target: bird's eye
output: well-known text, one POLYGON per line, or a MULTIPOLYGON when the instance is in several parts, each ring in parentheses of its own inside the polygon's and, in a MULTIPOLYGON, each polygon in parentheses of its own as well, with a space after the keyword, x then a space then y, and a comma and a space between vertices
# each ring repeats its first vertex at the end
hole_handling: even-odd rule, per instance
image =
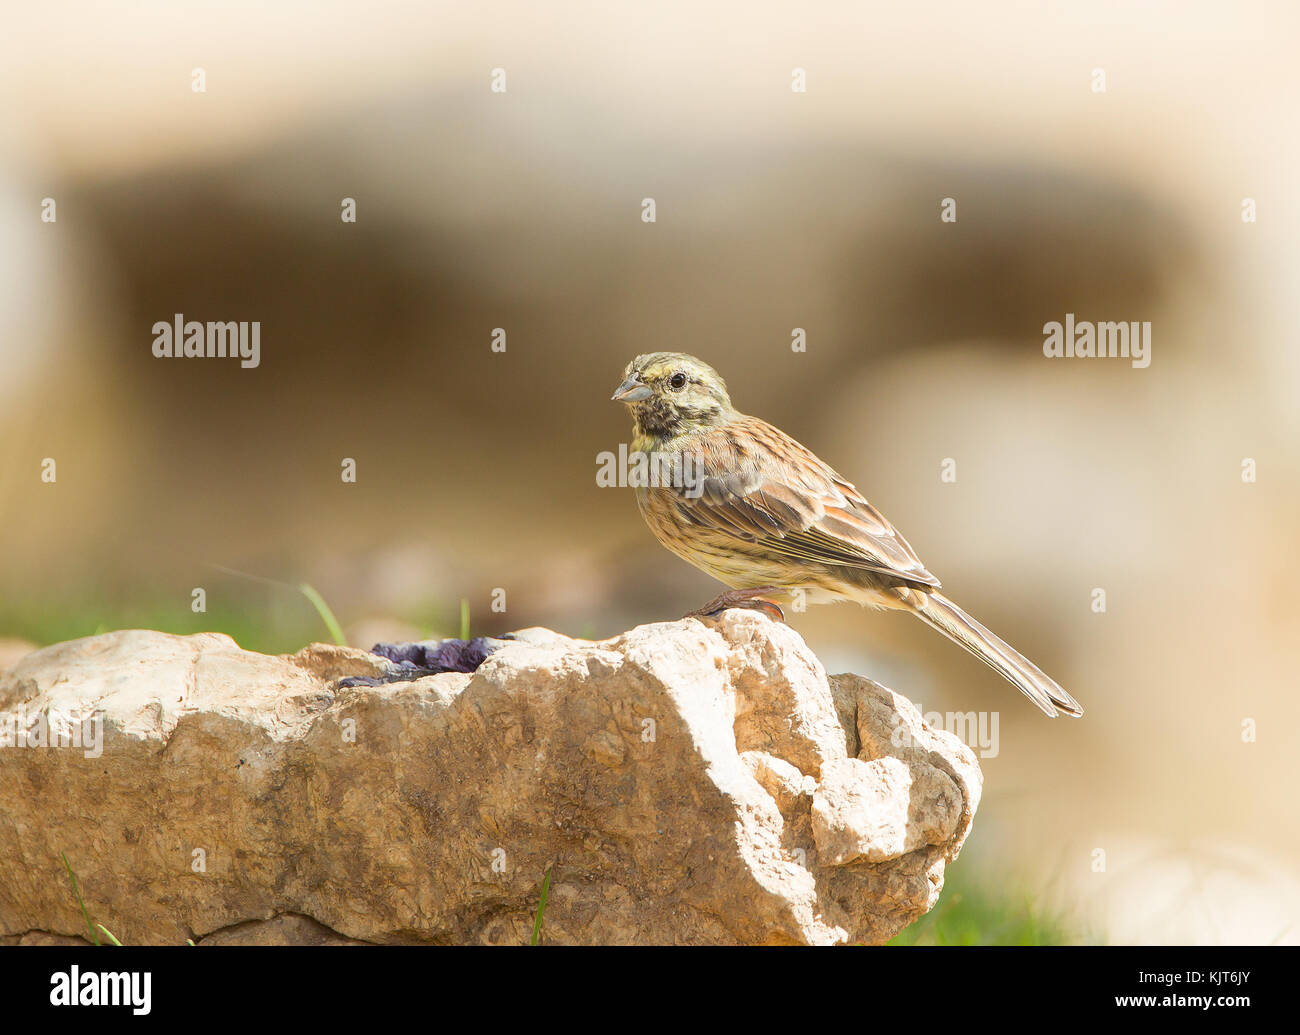
POLYGON ((674 390, 680 390, 685 387, 687 380, 686 374, 682 372, 677 372, 669 379, 668 386, 674 390))

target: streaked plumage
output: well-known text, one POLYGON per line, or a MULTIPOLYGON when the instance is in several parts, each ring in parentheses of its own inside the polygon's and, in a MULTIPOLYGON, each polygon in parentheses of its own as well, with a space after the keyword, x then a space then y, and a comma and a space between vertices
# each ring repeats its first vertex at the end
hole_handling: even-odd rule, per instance
POLYGON ((800 443, 768 423, 734 410, 721 377, 708 364, 686 354, 662 352, 639 356, 630 363, 614 399, 628 403, 634 418, 633 449, 678 460, 685 475, 674 483, 636 489, 639 509, 653 533, 665 547, 735 590, 778 588, 763 597, 788 600, 792 591, 803 589, 809 602, 841 600, 910 611, 993 667, 1047 714, 1082 715, 1079 704, 1043 672, 940 593, 938 580, 926 569, 910 545, 854 486, 800 443))

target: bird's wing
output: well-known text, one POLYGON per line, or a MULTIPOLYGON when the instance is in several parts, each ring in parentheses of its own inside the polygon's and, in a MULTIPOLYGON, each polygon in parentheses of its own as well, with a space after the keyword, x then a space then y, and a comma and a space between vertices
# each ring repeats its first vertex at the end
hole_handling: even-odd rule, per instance
POLYGON ((739 416, 725 425, 693 436, 681 451, 694 459, 697 481, 673 490, 679 513, 692 524, 731 534, 793 560, 845 566, 876 572, 908 582, 937 587, 941 583, 926 569, 910 545, 857 489, 799 442, 756 417, 739 416))

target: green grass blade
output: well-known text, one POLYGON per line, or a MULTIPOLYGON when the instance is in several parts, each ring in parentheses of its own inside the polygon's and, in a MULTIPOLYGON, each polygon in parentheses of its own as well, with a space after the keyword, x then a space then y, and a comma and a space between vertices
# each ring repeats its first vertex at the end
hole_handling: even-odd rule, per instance
POLYGON ((100 931, 108 938, 112 945, 121 947, 121 942, 105 927, 101 924, 96 924, 100 931))
POLYGON ((462 598, 460 604, 460 639, 465 640, 470 639, 470 610, 468 598, 462 598))
POLYGON ((65 853, 61 852, 62 858, 73 887, 74 893, 83 915, 90 935, 93 942, 96 946, 100 946, 100 941, 92 923, 89 913, 79 889, 78 883, 65 853))
POLYGON ((548 867, 544 878, 539 905, 536 917, 530 945, 538 945, 539 941, 544 912, 548 898, 552 870, 548 867))
POLYGON ((324 599, 314 587, 307 583, 301 583, 298 588, 314 606, 328 629, 336 644, 343 646, 347 645, 342 629, 334 614, 324 599))

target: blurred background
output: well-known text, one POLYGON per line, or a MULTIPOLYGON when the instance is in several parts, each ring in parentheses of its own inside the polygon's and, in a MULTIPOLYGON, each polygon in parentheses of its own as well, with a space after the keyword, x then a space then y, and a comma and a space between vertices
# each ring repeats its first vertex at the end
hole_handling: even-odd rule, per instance
POLYGON ((0 628, 7 652, 120 627, 227 631, 247 648, 282 653, 329 634, 298 584, 316 586, 354 643, 458 633, 464 602, 474 634, 541 625, 590 638, 681 615, 715 595, 718 585, 657 547, 626 489, 596 487, 597 454, 629 439, 629 416, 608 398, 631 356, 661 348, 694 352, 723 372, 738 408, 778 423, 846 474, 901 528, 953 597, 1049 671, 1088 708, 1083 721, 1049 721, 964 652, 909 618, 836 605, 789 616, 831 670, 867 673, 932 711, 996 712, 1000 732, 975 830, 938 908, 906 941, 1300 942, 1300 811, 1295 802, 1300 654, 1300 368, 1296 8, 1288 3, 872 4, 417 4, 231 1, 23 5, 7 13, 0 63, 0 628), (152 325, 179 313, 196 320, 261 321, 261 364, 154 358, 152 325), (1151 321, 1153 362, 1043 358, 1043 324, 1069 314, 1091 321, 1151 321), (193 588, 206 589, 207 613, 191 612, 193 588), (342 198, 356 199, 356 223, 340 220, 342 198), (942 199, 955 199, 957 222, 940 221, 942 199))

